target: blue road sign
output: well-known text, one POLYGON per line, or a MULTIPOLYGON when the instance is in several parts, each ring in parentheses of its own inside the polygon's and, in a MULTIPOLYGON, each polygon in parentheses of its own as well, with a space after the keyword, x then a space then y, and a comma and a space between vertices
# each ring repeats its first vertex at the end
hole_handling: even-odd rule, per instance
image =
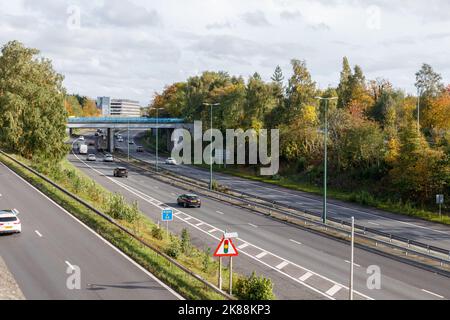
POLYGON ((162 221, 173 221, 173 210, 171 209, 164 209, 166 210, 162 210, 161 217, 162 221))

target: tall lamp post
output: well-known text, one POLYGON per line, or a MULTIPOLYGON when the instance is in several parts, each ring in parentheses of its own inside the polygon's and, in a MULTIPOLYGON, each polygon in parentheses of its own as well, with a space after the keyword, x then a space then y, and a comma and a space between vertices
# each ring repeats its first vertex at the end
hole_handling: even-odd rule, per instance
POLYGON ((421 90, 419 86, 417 89, 418 98, 417 96, 417 128, 420 133, 420 105, 421 93, 422 95, 421 90))
POLYGON ((129 119, 127 119, 127 141, 128 139, 127 144, 127 159, 129 163, 130 160, 130 126, 129 119))
POLYGON ((339 98, 335 97, 315 97, 320 101, 324 100, 325 102, 324 107, 325 105, 324 116, 324 178, 323 182, 324 188, 323 204, 323 208, 322 219, 323 223, 327 223, 327 154, 328 132, 328 102, 331 100, 336 100, 339 98))
MULTIPOLYGON (((212 138, 213 120, 213 106, 218 106, 221 104, 219 103, 213 103, 215 104, 207 103, 203 103, 203 105, 211 107, 210 108, 210 124, 211 134, 210 139, 212 144, 212 138)), ((211 191, 213 188, 213 173, 212 148, 210 148, 210 180, 209 187, 211 191)))
POLYGON ((158 172, 159 156, 159 110, 164 108, 155 108, 156 110, 156 121, 157 125, 156 130, 156 172, 158 172))

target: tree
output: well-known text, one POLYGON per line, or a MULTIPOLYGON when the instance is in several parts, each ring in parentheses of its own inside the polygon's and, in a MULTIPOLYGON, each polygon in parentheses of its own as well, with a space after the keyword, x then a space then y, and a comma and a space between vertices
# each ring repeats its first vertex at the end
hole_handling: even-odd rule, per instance
POLYGON ((240 299, 245 300, 260 300, 258 301, 267 300, 274 300, 275 296, 273 292, 273 284, 271 280, 263 277, 257 277, 254 271, 251 276, 247 278, 241 278, 237 280, 236 287, 236 294, 240 299))
POLYGON ((83 117, 96 117, 100 116, 100 111, 97 107, 95 102, 93 100, 89 99, 85 99, 84 103, 82 107, 83 113, 82 112, 83 117))
POLYGON ((43 58, 35 58, 39 53, 37 49, 27 48, 18 41, 11 41, 2 47, 0 59, 0 145, 20 154, 29 159, 34 159, 42 162, 47 161, 53 162, 62 159, 68 151, 68 147, 64 144, 67 118, 67 114, 64 104, 64 90, 62 86, 63 76, 54 71, 50 60, 43 58))
POLYGON ((352 76, 352 71, 347 57, 343 57, 343 68, 340 75, 340 82, 337 89, 338 97, 339 97, 338 102, 338 106, 339 108, 343 108, 347 106, 351 100, 351 96, 350 83, 352 76))
POLYGON ((281 67, 278 64, 274 72, 274 73, 271 78, 272 81, 280 85, 281 86, 283 86, 283 82, 285 78, 284 77, 281 67))
POLYGON ((442 76, 434 71, 431 65, 427 64, 423 64, 420 70, 416 74, 416 81, 415 85, 423 97, 427 98, 430 97, 435 97, 439 95, 443 89, 443 85, 441 81, 442 80, 442 76))
POLYGON ((311 105, 315 104, 316 84, 312 79, 311 75, 307 68, 305 61, 293 59, 291 62, 293 70, 293 74, 290 78, 287 90, 287 94, 285 116, 285 123, 289 123, 293 121, 303 107, 307 105, 311 105))
POLYGON ((442 136, 446 131, 450 130, 450 85, 447 90, 443 90, 439 95, 435 97, 430 99, 428 104, 422 109, 422 119, 421 123, 423 128, 429 128, 434 135, 442 136))

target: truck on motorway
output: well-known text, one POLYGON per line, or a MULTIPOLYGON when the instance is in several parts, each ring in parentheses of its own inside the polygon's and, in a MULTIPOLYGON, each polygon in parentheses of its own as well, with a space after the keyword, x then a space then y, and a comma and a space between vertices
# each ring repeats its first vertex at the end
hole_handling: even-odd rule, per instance
POLYGON ((88 145, 85 144, 81 144, 79 147, 79 153, 82 154, 87 154, 88 152, 88 145))

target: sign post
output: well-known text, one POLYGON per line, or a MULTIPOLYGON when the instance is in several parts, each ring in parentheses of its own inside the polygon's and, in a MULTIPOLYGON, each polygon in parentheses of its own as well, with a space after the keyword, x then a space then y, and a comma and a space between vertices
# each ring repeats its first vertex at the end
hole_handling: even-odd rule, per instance
POLYGON ((163 209, 161 215, 161 219, 162 221, 166 221, 166 226, 167 238, 169 235, 169 231, 168 224, 169 226, 169 221, 173 221, 173 210, 171 209, 163 209))
POLYGON ((230 257, 230 278, 229 291, 232 295, 232 257, 237 256, 239 254, 231 239, 234 236, 238 237, 236 233, 231 234, 225 233, 222 239, 214 253, 214 257, 219 257, 219 289, 222 289, 222 257, 230 257))

